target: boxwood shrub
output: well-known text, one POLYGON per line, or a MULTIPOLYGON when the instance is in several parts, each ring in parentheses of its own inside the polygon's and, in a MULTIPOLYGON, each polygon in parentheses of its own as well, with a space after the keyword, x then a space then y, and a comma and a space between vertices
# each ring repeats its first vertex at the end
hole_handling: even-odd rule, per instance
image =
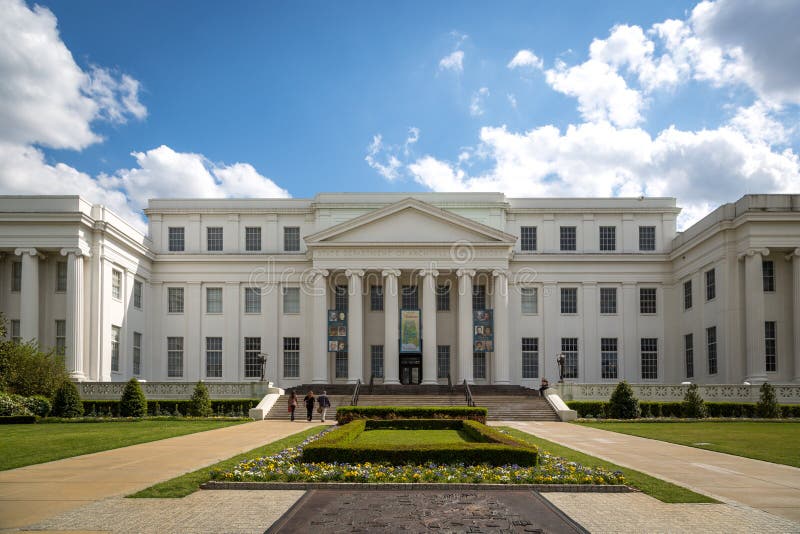
MULTIPOLYGON (((705 402, 708 417, 715 418, 754 418, 758 417, 757 407, 756 403, 715 402, 705 402)), ((653 417, 684 418, 683 402, 662 402, 640 401, 641 417, 645 418, 653 417)), ((572 409, 577 411, 579 417, 584 418, 590 417, 607 418, 607 402, 597 401, 568 401, 567 405, 572 409)), ((800 405, 780 405, 781 416, 785 418, 800 418, 800 405)))
MULTIPOLYGON (((164 416, 181 415, 185 416, 189 414, 191 400, 150 400, 147 404, 147 411, 150 416, 160 415, 164 416)), ((213 415, 225 416, 234 413, 240 412, 246 416, 248 411, 259 403, 261 399, 219 399, 221 400, 211 400, 213 415)), ((83 400, 84 414, 89 415, 116 417, 120 417, 120 400, 83 400)))
POLYGON ((336 414, 337 422, 341 425, 359 419, 451 419, 472 420, 485 423, 488 411, 486 408, 472 407, 435 407, 379 406, 346 406, 337 408, 336 414))
POLYGON ((34 415, 16 415, 12 416, 0 416, 0 425, 5 424, 31 424, 36 423, 37 417, 34 415))

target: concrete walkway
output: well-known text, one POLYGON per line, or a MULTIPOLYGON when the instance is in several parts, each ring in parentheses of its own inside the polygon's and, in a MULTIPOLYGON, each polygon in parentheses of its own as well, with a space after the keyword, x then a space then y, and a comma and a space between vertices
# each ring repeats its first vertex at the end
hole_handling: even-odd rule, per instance
POLYGON ((215 463, 314 426, 320 423, 294 422, 258 421, 96 453, 0 472, 0 529, 17 528, 42 521, 51 516, 112 496, 127 495, 155 484, 215 463))
POLYGON ((542 422, 509 422, 492 422, 497 426, 509 426, 568 447, 651 475, 674 483, 725 502, 742 504, 800 523, 800 469, 788 466, 751 459, 573 424, 542 422))

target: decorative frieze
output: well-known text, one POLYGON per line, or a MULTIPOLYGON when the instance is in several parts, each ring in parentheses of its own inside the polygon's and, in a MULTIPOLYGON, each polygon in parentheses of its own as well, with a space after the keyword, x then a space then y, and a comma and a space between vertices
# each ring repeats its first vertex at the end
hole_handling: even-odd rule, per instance
MULTIPOLYGON (((276 388, 271 388, 269 382, 204 382, 212 399, 221 399, 260 398, 276 388)), ((196 384, 192 382, 139 382, 148 400, 166 400, 189 399, 196 384)), ((83 400, 116 400, 120 398, 127 382, 77 382, 76 386, 83 400)))
MULTIPOLYGON (((724 384, 716 385, 699 385, 699 393, 706 402, 758 402, 760 385, 724 384)), ((555 387, 564 400, 608 401, 617 384, 556 384, 555 387)), ((689 385, 665 384, 631 384, 635 397, 642 401, 667 402, 682 401, 689 385)), ((778 402, 786 404, 800 404, 800 384, 779 384, 774 386, 778 402)))

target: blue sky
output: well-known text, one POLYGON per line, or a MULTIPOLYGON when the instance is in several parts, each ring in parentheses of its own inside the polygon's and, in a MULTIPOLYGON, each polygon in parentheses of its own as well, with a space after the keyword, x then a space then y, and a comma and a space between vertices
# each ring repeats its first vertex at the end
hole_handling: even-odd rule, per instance
POLYGON ((690 2, 158 2, 44 1, 0 0, 0 76, 13 82, 0 89, 0 193, 78 193, 108 205, 141 227, 140 209, 152 196, 311 196, 322 191, 500 190, 514 196, 676 196, 685 210, 680 222, 684 227, 716 206, 748 192, 800 192, 797 120, 800 101, 800 49, 795 28, 800 25, 800 3, 791 0, 690 2))

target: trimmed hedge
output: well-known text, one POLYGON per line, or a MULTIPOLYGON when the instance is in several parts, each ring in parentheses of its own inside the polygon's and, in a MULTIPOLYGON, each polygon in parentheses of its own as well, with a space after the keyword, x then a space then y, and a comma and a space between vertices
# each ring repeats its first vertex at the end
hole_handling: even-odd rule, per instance
POLYGON ((458 419, 371 419, 363 420, 360 421, 366 421, 366 430, 383 430, 381 429, 392 430, 463 430, 462 420, 458 419))
POLYGON ((480 464, 498 465, 513 464, 524 466, 536 466, 538 459, 538 449, 516 440, 478 422, 470 420, 395 420, 367 420, 361 419, 346 424, 304 447, 302 455, 302 462, 357 463, 369 462, 386 463, 394 465, 434 463, 439 464, 453 464, 462 463, 475 465, 480 464), (463 443, 428 445, 417 445, 377 444, 356 446, 352 443, 361 433, 370 428, 391 428, 402 429, 414 427, 420 428, 428 426, 448 425, 450 429, 462 430, 479 441, 475 443, 463 443))
POLYGON ((471 407, 418 407, 396 406, 346 406, 337 408, 336 415, 338 424, 343 425, 359 419, 448 419, 471 420, 485 423, 488 412, 487 408, 471 407))
MULTIPOLYGON (((708 417, 717 418, 758 418, 757 403, 712 402, 705 402, 708 417)), ((660 402, 640 401, 641 417, 665 417, 680 418, 684 417, 683 403, 678 401, 674 402, 660 402)), ((567 405, 578 413, 578 417, 584 418, 589 417, 608 418, 607 402, 597 401, 568 401, 567 405)), ((800 418, 800 404, 796 405, 780 405, 781 416, 785 418, 800 418)))
POLYGON ((17 415, 13 416, 0 416, 0 425, 5 424, 31 424, 36 423, 37 417, 33 415, 17 415))
MULTIPOLYGON (((186 416, 189 412, 191 400, 150 400, 147 404, 147 414, 154 417, 158 409, 159 415, 167 416, 176 415, 186 416)), ((231 413, 241 413, 246 416, 248 411, 259 403, 261 399, 219 399, 221 400, 211 400, 213 415, 226 416, 231 413)), ((88 415, 93 414, 97 416, 120 417, 120 400, 83 400, 84 413, 88 415)))

